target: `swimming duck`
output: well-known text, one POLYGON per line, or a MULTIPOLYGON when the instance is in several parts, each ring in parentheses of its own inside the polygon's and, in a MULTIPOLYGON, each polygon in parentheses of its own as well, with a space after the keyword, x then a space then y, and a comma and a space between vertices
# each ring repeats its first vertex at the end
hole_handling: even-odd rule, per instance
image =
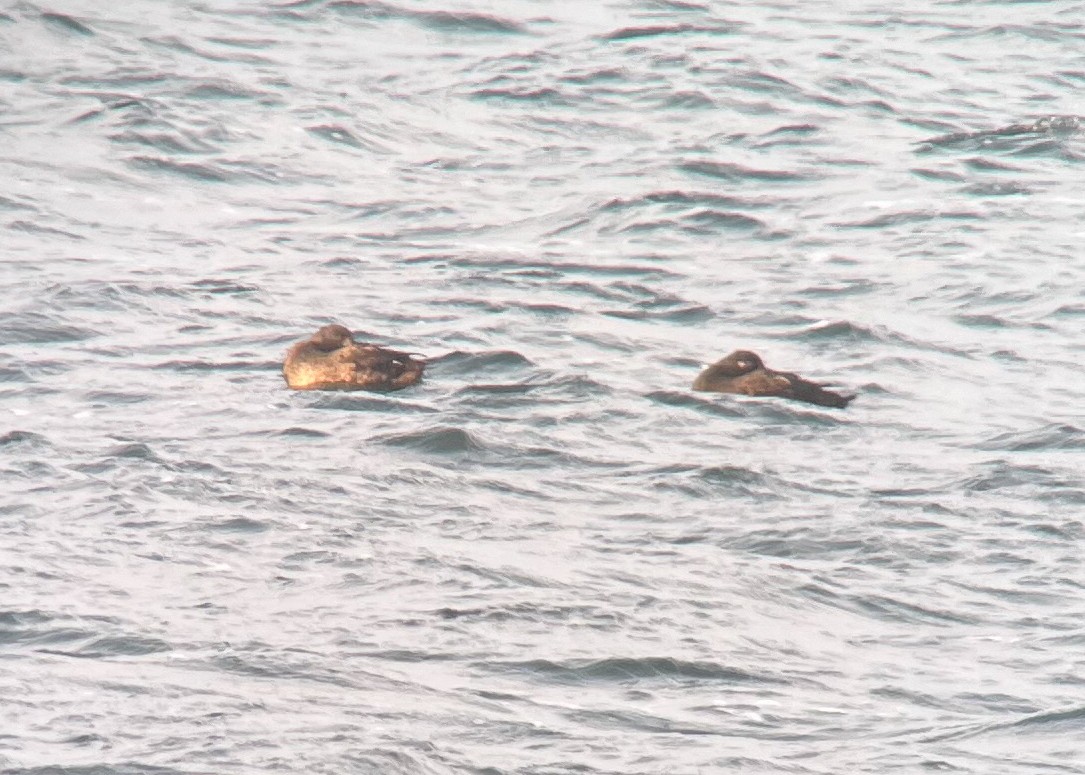
POLYGON ((855 395, 844 396, 825 389, 822 384, 811 382, 791 373, 779 372, 766 368, 758 354, 740 349, 703 370, 693 383, 693 390, 761 396, 776 396, 832 408, 845 408, 855 395))
POLYGON ((298 390, 366 390, 387 392, 401 389, 415 384, 421 380, 425 365, 424 360, 417 360, 410 354, 367 343, 355 343, 349 330, 342 325, 332 324, 320 328, 311 338, 293 345, 287 352, 283 367, 283 375, 289 387, 298 390))

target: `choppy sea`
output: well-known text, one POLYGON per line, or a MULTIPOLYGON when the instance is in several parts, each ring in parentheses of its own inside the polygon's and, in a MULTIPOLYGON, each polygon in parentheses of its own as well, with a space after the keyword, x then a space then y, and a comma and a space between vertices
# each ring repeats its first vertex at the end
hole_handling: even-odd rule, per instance
POLYGON ((248 775, 259 773, 534 775, 943 773, 1074 774, 1085 771, 1085 118, 1085 4, 1079 2, 501 1, 22 0, 0 5, 0 769, 6 775, 248 775), (289 392, 278 372, 285 349, 328 321, 431 359, 424 384, 396 394, 289 392), (771 365, 859 394, 848 410, 690 391, 699 368, 743 347, 771 365))

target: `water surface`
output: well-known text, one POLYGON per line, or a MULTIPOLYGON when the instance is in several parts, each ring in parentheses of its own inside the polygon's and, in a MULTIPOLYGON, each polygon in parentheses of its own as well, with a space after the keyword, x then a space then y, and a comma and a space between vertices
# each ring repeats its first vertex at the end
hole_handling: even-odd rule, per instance
POLYGON ((0 770, 11 773, 801 773, 882 772, 1077 773, 1084 759, 1082 687, 1083 331, 1082 3, 738 4, 683 2, 136 2, 110 6, 70 0, 53 6, 21 1, 0 12, 0 229, 0 348, 0 770), (289 393, 277 372, 285 347, 328 321, 432 358, 424 384, 396 395, 289 393), (697 370, 738 347, 759 351, 768 364, 859 393, 846 411, 690 391, 697 370))

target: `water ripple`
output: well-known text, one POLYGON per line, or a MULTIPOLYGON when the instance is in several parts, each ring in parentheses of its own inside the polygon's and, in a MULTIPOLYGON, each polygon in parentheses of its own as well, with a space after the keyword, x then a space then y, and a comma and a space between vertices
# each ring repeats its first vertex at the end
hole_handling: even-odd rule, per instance
POLYGON ((546 660, 535 660, 524 662, 488 662, 478 666, 488 670, 500 672, 512 670, 524 673, 537 681, 567 683, 577 685, 594 682, 624 682, 642 679, 655 679, 664 681, 690 679, 715 681, 729 683, 781 683, 780 679, 773 676, 754 674, 713 663, 689 662, 671 658, 619 658, 615 657, 592 661, 576 660, 557 662, 546 660))

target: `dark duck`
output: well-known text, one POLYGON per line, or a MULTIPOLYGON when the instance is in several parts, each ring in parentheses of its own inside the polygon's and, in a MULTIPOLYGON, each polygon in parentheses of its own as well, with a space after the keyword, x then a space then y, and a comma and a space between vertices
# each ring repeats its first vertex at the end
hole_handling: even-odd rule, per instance
POLYGON ((709 366, 700 373, 693 384, 693 390, 759 396, 774 396, 834 408, 845 408, 855 395, 844 396, 828 390, 821 384, 806 380, 792 373, 774 371, 765 367, 761 359, 756 353, 740 350, 709 366))
POLYGON ((288 386, 296 390, 364 390, 390 392, 414 385, 421 380, 425 365, 424 360, 416 359, 412 354, 393 350, 369 343, 355 343, 351 333, 345 326, 334 324, 321 327, 311 338, 293 345, 287 352, 283 367, 283 374, 288 386))

